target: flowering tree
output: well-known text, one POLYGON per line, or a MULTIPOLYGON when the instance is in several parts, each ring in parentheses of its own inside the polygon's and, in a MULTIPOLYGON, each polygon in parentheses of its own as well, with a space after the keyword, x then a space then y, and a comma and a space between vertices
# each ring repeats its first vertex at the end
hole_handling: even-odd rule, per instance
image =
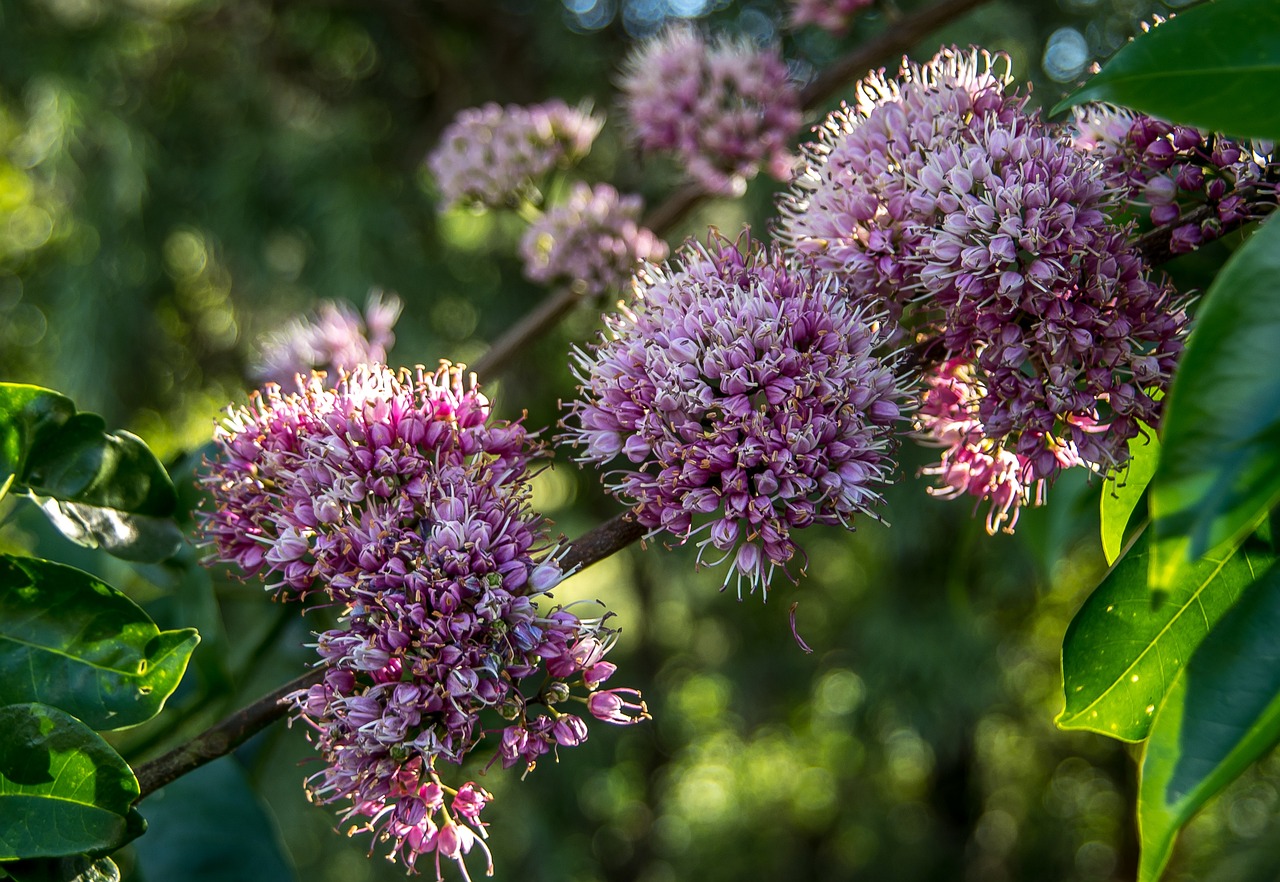
MULTIPOLYGON (((891 520, 905 460, 920 446, 930 496, 970 501, 990 536, 1012 532, 1081 474, 1100 486, 1100 545, 1110 567, 1062 631, 1058 726, 1140 744, 1135 801, 1139 880, 1164 873, 1179 829, 1280 739, 1272 626, 1280 611, 1271 511, 1277 503, 1276 224, 1265 220, 1277 203, 1280 14, 1266 0, 1215 0, 1139 34, 1057 108, 1037 108, 1003 52, 958 47, 873 70, 978 2, 942 0, 906 14, 888 10, 888 27, 799 84, 778 47, 678 22, 637 41, 618 70, 620 132, 640 157, 666 156, 681 178, 649 215, 620 182, 569 180, 607 128, 603 112, 557 99, 462 109, 437 138, 425 164, 445 218, 515 224, 524 275, 553 293, 467 368, 388 367, 405 301, 375 291, 362 314, 332 301, 265 336, 245 374, 261 387, 222 415, 209 445, 170 472, 145 443, 42 386, 0 383, 0 499, 35 502, 61 537, 119 560, 205 580, 196 557, 309 614, 312 653, 297 678, 213 724, 183 731, 182 721, 126 751, 118 731, 165 719, 201 637, 193 627, 168 628, 105 578, 52 560, 73 553, 15 545, 0 553, 0 876, 21 880, 119 878, 115 853, 145 834, 150 807, 173 786, 283 718, 307 732, 317 766, 302 777, 309 800, 336 807, 340 824, 409 872, 501 874, 489 847, 511 826, 479 779, 497 765, 530 780, 608 723, 643 733, 651 707, 609 655, 626 635, 626 616, 572 592, 575 574, 632 546, 695 546, 692 564, 724 571, 700 582, 763 600, 807 579, 809 536, 891 520), (612 296, 622 299, 565 357, 556 427, 499 417, 482 387, 578 306, 612 296), (559 453, 600 474, 616 513, 572 539, 554 534, 534 492, 540 464, 559 453), (699 231, 671 252, 664 237, 703 201, 742 198, 761 171, 782 183, 762 226, 699 231), (1204 256, 1212 281, 1198 299, 1163 269, 1179 254, 1204 256)), ((871 3, 799 3, 789 10, 789 25, 852 35, 871 3)), ((194 284, 209 257, 189 235, 166 243, 175 279, 194 284)), ((793 601, 786 651, 814 651, 793 601)))

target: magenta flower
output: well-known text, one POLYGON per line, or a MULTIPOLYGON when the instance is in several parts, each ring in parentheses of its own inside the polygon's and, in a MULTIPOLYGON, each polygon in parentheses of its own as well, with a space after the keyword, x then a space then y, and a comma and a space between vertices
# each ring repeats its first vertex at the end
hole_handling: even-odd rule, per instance
POLYGON ((575 351, 582 398, 568 406, 567 439, 584 449, 580 460, 601 464, 622 458, 622 466, 606 475, 609 491, 631 506, 651 535, 664 531, 681 543, 698 536, 699 561, 715 556, 730 566, 725 579, 765 587, 776 568, 786 569, 798 549, 791 531, 815 523, 852 525, 854 514, 871 513, 894 466, 890 455, 902 392, 894 375, 896 358, 877 355, 889 331, 872 310, 854 306, 836 279, 802 264, 793 264, 744 237, 737 243, 713 237, 706 247, 692 243, 668 266, 647 268, 636 277, 636 298, 621 313, 606 317, 609 335, 587 351, 575 351))
POLYGON ((473 384, 464 385, 461 368, 445 364, 433 374, 362 365, 331 387, 318 374, 291 395, 272 385, 230 414, 214 435, 220 454, 202 479, 216 506, 202 518, 201 530, 219 558, 265 580, 283 599, 322 593, 339 609, 339 626, 321 634, 316 647, 325 671, 324 682, 289 697, 297 717, 310 725, 326 767, 307 782, 313 800, 344 805, 343 819, 385 841, 410 869, 424 853, 458 861, 487 835, 478 815, 489 797, 469 783, 455 792, 451 816, 441 799, 448 790, 437 773, 440 760, 460 764, 489 733, 523 733, 535 745, 518 756, 531 768, 542 743, 572 746, 588 736, 582 721, 548 729, 543 720, 566 718, 556 707, 571 699, 586 702, 600 682, 596 669, 616 636, 602 619, 584 619, 561 607, 540 608, 546 593, 562 579, 555 548, 547 542, 541 519, 528 509, 528 465, 536 450, 521 425, 490 419, 488 403, 473 384))
POLYGON ((851 23, 860 13, 874 4, 875 0, 791 0, 790 24, 794 27, 801 27, 805 25, 815 25, 835 35, 842 35, 848 30, 851 23))
POLYGON ((632 137, 640 151, 670 153, 708 193, 738 195, 762 167, 779 180, 789 180, 791 167, 788 144, 801 125, 799 94, 777 50, 759 48, 747 42, 723 40, 711 43, 692 26, 674 26, 638 46, 625 62, 620 85, 632 137))
POLYGON ((403 306, 398 297, 373 290, 368 296, 363 317, 346 304, 323 301, 312 316, 296 318, 284 328, 266 337, 262 344, 260 357, 249 370, 257 382, 272 382, 282 385, 292 385, 297 375, 309 375, 314 369, 338 373, 351 370, 360 364, 383 363, 395 339, 393 329, 403 306))
POLYGON ((591 186, 580 182, 575 184, 566 202, 552 207, 540 218, 532 223, 522 239, 521 253, 525 263, 525 274, 533 281, 544 283, 562 282, 584 296, 598 296, 623 286, 641 261, 661 262, 668 254, 667 244, 649 230, 638 225, 642 204, 639 196, 620 196, 614 188, 606 184, 591 186))
POLYGON ((558 99, 526 107, 493 103, 461 111, 442 134, 439 144, 426 160, 442 194, 442 209, 458 205, 494 208, 515 208, 526 202, 540 203, 539 183, 553 168, 571 165, 587 154, 604 121, 584 108, 571 108, 558 99))

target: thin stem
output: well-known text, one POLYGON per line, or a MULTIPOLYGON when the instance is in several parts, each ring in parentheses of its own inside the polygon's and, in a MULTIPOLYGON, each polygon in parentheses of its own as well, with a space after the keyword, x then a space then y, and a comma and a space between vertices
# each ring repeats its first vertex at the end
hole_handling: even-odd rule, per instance
MULTIPOLYGON (((907 51, 934 31, 963 14, 990 0, 942 0, 934 5, 902 18, 877 37, 853 50, 825 70, 801 92, 802 107, 808 112, 817 109, 850 81, 860 77, 876 65, 907 51)), ((499 338, 473 366, 482 380, 491 378, 504 368, 512 358, 556 324, 582 298, 567 289, 552 293, 532 312, 499 338)), ((710 196, 696 185, 688 185, 675 191, 646 215, 645 226, 664 237, 698 205, 710 196)))
POLYGON ((11 473, 9 476, 0 487, 0 502, 2 502, 6 497, 16 478, 16 473, 11 473))

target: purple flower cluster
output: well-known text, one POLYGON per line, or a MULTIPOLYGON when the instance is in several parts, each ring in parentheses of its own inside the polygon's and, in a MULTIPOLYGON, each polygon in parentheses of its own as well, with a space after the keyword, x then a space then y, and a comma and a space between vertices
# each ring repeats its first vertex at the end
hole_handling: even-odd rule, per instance
POLYGON ((1256 152, 1248 146, 1216 134, 1207 134, 1190 127, 1177 126, 1143 115, 1105 105, 1089 105, 1075 110, 1076 147, 1098 154, 1112 180, 1134 202, 1148 207, 1151 221, 1157 225, 1175 224, 1191 210, 1207 205, 1210 214, 1180 223, 1171 231, 1170 252, 1185 253, 1250 219, 1249 203, 1241 188, 1271 178, 1274 187, 1273 159, 1269 153, 1256 152))
POLYGON ((947 357, 972 361, 987 392, 976 406, 985 437, 1027 460, 1030 480, 1052 479, 1063 468, 1081 464, 1102 472, 1120 467, 1128 459, 1127 441, 1139 433, 1139 422, 1157 424, 1160 398, 1181 348, 1186 316, 1169 286, 1152 281, 1146 266, 1108 215, 1117 210, 1118 195, 1108 187, 1095 162, 1020 106, 1015 114, 975 119, 954 142, 936 146, 911 181, 913 202, 922 217, 921 237, 908 262, 925 309, 941 310, 940 338, 947 357))
POLYGON ((699 185, 712 194, 738 195, 762 167, 781 181, 792 176, 788 143, 801 124, 799 93, 778 51, 759 48, 748 42, 723 40, 712 43, 691 26, 674 26, 637 47, 626 62, 621 83, 623 103, 635 144, 643 151, 672 153, 699 185))
POLYGON ((794 27, 801 27, 807 25, 815 25, 835 35, 844 34, 857 15, 874 4, 875 0, 791 0, 790 24, 794 27))
POLYGON ((514 208, 525 202, 540 202, 538 184, 543 176, 556 167, 571 165, 587 153, 604 122, 585 108, 574 108, 557 99, 529 107, 491 103, 461 111, 443 133, 436 149, 428 156, 427 163, 442 194, 442 208, 460 205, 494 208, 514 208))
POLYGON ((588 735, 582 718, 563 709, 570 700, 586 704, 589 713, 613 723, 633 722, 647 715, 634 690, 597 688, 615 671, 603 658, 615 635, 600 619, 586 620, 561 607, 540 610, 536 601, 564 577, 538 519, 528 508, 529 442, 522 425, 490 420, 488 403, 473 385, 464 387, 461 368, 445 364, 433 374, 362 365, 332 388, 318 375, 292 395, 270 386, 228 417, 215 434, 220 456, 202 479, 216 506, 202 521, 202 533, 219 558, 263 579, 284 598, 322 592, 341 609, 340 626, 318 636, 324 681, 291 697, 297 716, 312 726, 326 767, 308 781, 315 800, 347 804, 342 817, 375 834, 411 869, 423 853, 458 861, 487 834, 478 816, 488 797, 471 783, 451 793, 437 775, 437 759, 460 763, 490 731, 498 737, 497 755, 505 766, 534 763, 544 753, 580 743, 588 735), (481 716, 489 711, 500 727, 488 729, 481 716))
POLYGON ((398 297, 375 290, 368 295, 363 317, 346 304, 325 301, 319 305, 313 316, 296 318, 282 329, 267 336, 262 344, 260 357, 250 368, 256 381, 290 385, 297 375, 308 375, 314 370, 337 372, 353 370, 358 364, 385 363, 388 349, 394 344, 395 336, 392 330, 401 312, 402 304, 398 297))
POLYGON ((633 507, 639 522, 653 533, 664 531, 682 543, 701 533, 699 561, 712 552, 731 563, 725 579, 765 587, 777 567, 786 568, 798 549, 791 532, 814 523, 851 525, 853 515, 872 511, 894 466, 890 456, 902 393, 894 373, 896 358, 876 354, 890 332, 873 310, 855 306, 835 278, 743 238, 737 243, 714 237, 706 247, 691 243, 665 268, 648 267, 635 278, 636 299, 622 312, 605 318, 609 334, 587 352, 575 351, 582 398, 570 404, 564 424, 583 461, 602 464, 622 456, 625 466, 611 473, 610 491, 633 507))
POLYGON ((841 275, 852 289, 905 311, 926 344, 921 349, 953 392, 963 365, 965 417, 959 420, 937 401, 943 387, 930 380, 921 417, 923 435, 952 448, 935 470, 947 487, 991 500, 995 514, 989 524, 1013 524, 1018 503, 1042 499, 1044 484, 1064 468, 1081 465, 1100 472, 1121 466, 1140 423, 1157 424, 1160 398, 1182 344, 1187 316, 1166 284, 1156 282, 1113 218, 1123 208, 1123 196, 1096 156, 1077 149, 1066 135, 1046 125, 1009 86, 1006 60, 976 52, 945 51, 923 66, 904 65, 896 82, 875 74, 859 85, 857 105, 832 115, 808 150, 809 166, 782 205, 781 239, 821 268, 841 275))
POLYGON ((526 274, 531 280, 543 283, 564 282, 581 295, 594 297, 619 287, 627 281, 640 261, 660 262, 667 257, 667 244, 649 230, 638 225, 643 201, 637 195, 620 196, 614 188, 606 184, 591 186, 580 182, 575 184, 567 201, 551 208, 530 226, 520 243, 526 274))
POLYGON ((779 240, 823 270, 841 274, 854 290, 887 305, 895 315, 909 294, 906 260, 917 246, 924 214, 914 200, 910 175, 920 170, 935 147, 955 139, 969 118, 1008 113, 1004 89, 1010 81, 1006 58, 977 51, 965 52, 945 49, 923 66, 905 63, 894 80, 876 72, 857 85, 857 103, 834 112, 817 131, 818 141, 805 145, 807 165, 780 204, 779 240))

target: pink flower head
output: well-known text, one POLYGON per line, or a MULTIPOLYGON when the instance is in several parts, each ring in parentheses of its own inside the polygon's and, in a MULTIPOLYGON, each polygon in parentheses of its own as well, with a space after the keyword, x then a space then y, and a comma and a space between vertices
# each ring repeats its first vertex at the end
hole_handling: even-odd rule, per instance
POLYGON ((360 364, 383 363, 395 339, 393 329, 403 306, 398 297, 375 290, 368 295, 364 316, 359 315, 347 304, 323 301, 312 316, 296 318, 284 328, 267 336, 262 344, 260 358, 251 366, 251 374, 260 382, 272 382, 282 385, 293 385, 296 375, 309 375, 313 369, 338 373, 351 370, 360 364))
POLYGON ((1127 441, 1139 433, 1139 423, 1157 424, 1160 398, 1181 348, 1187 319, 1181 303, 1167 283, 1155 281, 1128 241, 1127 231, 1111 222, 1120 200, 1094 158, 1074 148, 1067 139, 1019 107, 1012 114, 976 121, 933 149, 924 164, 908 178, 922 208, 917 221, 918 240, 908 262, 912 288, 923 295, 919 307, 936 312, 943 352, 974 368, 976 411, 983 437, 996 449, 1021 458, 1018 481, 1025 488, 1055 477, 1061 469, 1080 464, 1100 473, 1120 467, 1128 459, 1127 441))
POLYGON ((647 708, 638 692, 631 689, 620 688, 594 692, 588 699, 588 710, 596 718, 602 721, 620 725, 633 724, 649 718, 647 708), (635 698, 630 702, 628 698, 635 698))
POLYGON ((552 207, 529 227, 521 242, 521 252, 525 265, 525 274, 534 281, 545 283, 562 282, 584 296, 594 297, 619 288, 626 282, 641 261, 661 262, 668 254, 667 244, 649 230, 638 225, 642 203, 639 196, 620 196, 614 188, 606 184, 591 186, 580 182, 575 184, 567 201, 552 207))
MULTIPOLYGON (((326 767, 307 782, 313 800, 348 805, 343 818, 364 818, 356 829, 374 832, 411 868, 424 852, 460 861, 485 829, 478 816, 488 796, 472 786, 459 789, 453 811, 467 823, 457 826, 445 813, 437 761, 462 763, 489 729, 483 719, 538 721, 530 706, 549 705, 551 694, 567 697, 612 645, 615 631, 559 608, 540 610, 537 602, 559 581, 556 549, 547 540, 541 518, 529 510, 529 461, 538 454, 521 425, 494 420, 473 379, 464 384, 462 368, 445 363, 434 374, 361 365, 332 387, 318 374, 290 395, 271 385, 229 416, 214 436, 220 454, 203 479, 216 507, 202 518, 201 532, 218 557, 266 580, 284 598, 323 592, 339 610, 339 626, 319 635, 317 649, 326 674, 322 684, 289 696, 296 717, 310 726, 326 767)), ((554 735, 565 747, 586 737, 576 729, 554 735)))
POLYGON ((1010 81, 1007 57, 976 50, 964 53, 953 48, 944 50, 922 66, 905 62, 894 80, 885 76, 883 69, 858 83, 856 103, 834 112, 816 131, 817 141, 804 146, 806 164, 789 193, 780 201, 781 222, 778 238, 823 270, 844 276, 852 289, 890 306, 895 316, 906 298, 907 261, 918 246, 917 225, 932 207, 908 180, 924 166, 933 148, 953 138, 976 118, 1007 115, 1016 99, 1004 93, 1010 81))
POLYGON ((671 27, 638 46, 625 63, 620 85, 633 140, 644 153, 669 152, 710 194, 739 194, 762 167, 781 180, 790 178, 789 141, 801 125, 799 94, 777 49, 762 49, 746 41, 719 40, 711 43, 695 28, 686 25, 671 27))
POLYGON ((790 24, 794 27, 801 27, 805 25, 815 25, 833 34, 840 35, 845 33, 854 19, 863 11, 873 5, 876 0, 791 0, 790 24))
POLYGON ((901 394, 891 357, 883 360, 877 351, 890 332, 876 313, 853 304, 834 278, 793 262, 744 237, 737 243, 713 237, 707 245, 689 244, 668 266, 648 268, 636 278, 636 299, 620 313, 605 318, 610 335, 588 350, 575 353, 582 397, 568 407, 567 439, 584 449, 580 460, 601 464, 620 458, 623 465, 608 475, 610 491, 633 507, 639 521, 653 533, 664 532, 682 543, 701 533, 699 560, 712 550, 731 564, 726 579, 746 580, 750 589, 766 585, 775 568, 786 567, 798 550, 791 531, 816 523, 851 525, 854 514, 870 512, 880 500, 879 490, 894 468, 890 454, 901 394))
POLYGON ((457 205, 509 209, 527 201, 540 202, 538 186, 543 176, 556 167, 571 165, 587 154, 604 121, 585 108, 571 108, 558 99, 526 107, 493 103, 461 111, 442 134, 439 144, 426 160, 442 194, 442 209, 457 205))

